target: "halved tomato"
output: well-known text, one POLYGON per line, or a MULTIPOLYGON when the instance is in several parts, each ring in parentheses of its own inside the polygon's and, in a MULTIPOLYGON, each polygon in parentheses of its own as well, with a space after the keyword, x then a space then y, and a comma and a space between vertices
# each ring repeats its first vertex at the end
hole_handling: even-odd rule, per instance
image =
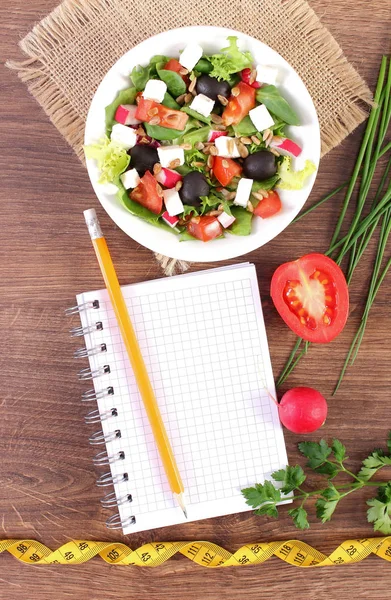
POLYGON ((219 221, 215 217, 204 215, 206 216, 196 217, 192 218, 187 226, 187 230, 189 234, 198 239, 205 242, 209 241, 221 235, 223 231, 222 227, 219 221))
POLYGON ((305 340, 316 343, 327 343, 334 339, 344 328, 349 312, 349 298, 348 287, 343 273, 338 265, 331 259, 322 254, 313 253, 304 256, 295 261, 285 263, 276 269, 271 282, 271 294, 275 307, 286 324, 299 336, 305 340))
POLYGON ((174 58, 172 58, 167 62, 163 68, 165 70, 170 70, 175 72, 178 73, 186 84, 187 86, 190 82, 189 76, 181 74, 180 71, 184 69, 184 67, 180 64, 178 60, 174 58))
POLYGON ((155 214, 160 214, 163 206, 163 195, 160 186, 150 171, 146 171, 139 184, 136 188, 134 188, 130 194, 130 198, 143 206, 155 214))
POLYGON ((242 167, 238 163, 233 160, 228 158, 224 158, 216 156, 213 163, 213 172, 218 181, 220 182, 223 187, 227 186, 235 176, 239 176, 242 171, 242 167))
POLYGON ((268 196, 259 202, 254 210, 254 214, 264 219, 268 218, 272 216, 280 211, 282 206, 281 201, 279 195, 276 191, 272 190, 268 192, 268 196))
POLYGON ((160 126, 172 129, 176 129, 180 131, 184 130, 189 117, 186 113, 167 107, 152 100, 144 99, 141 95, 134 118, 144 122, 149 122, 154 118, 159 117, 159 124, 160 126))
POLYGON ((239 91, 238 96, 231 95, 229 101, 222 114, 223 124, 227 126, 239 123, 249 112, 256 104, 256 90, 242 81, 235 86, 239 91))

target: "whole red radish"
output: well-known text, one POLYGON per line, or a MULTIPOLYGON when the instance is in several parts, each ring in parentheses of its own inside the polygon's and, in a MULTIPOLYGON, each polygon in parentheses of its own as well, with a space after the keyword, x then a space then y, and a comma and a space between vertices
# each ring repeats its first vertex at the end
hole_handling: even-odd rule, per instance
POLYGON ((326 419, 328 407, 325 398, 315 389, 308 387, 296 387, 286 392, 281 399, 279 406, 279 414, 281 422, 286 428, 294 433, 301 434, 312 433, 322 426, 326 419))

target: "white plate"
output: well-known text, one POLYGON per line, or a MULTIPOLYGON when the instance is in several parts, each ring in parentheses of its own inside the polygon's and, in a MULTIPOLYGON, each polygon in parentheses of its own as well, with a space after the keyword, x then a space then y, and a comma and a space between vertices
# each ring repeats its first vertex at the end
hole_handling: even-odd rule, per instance
MULTIPOLYGON (((177 58, 180 52, 190 40, 199 43, 207 55, 218 52, 227 45, 226 39, 230 34, 238 37, 240 49, 251 51, 256 63, 278 66, 280 81, 277 85, 282 94, 292 106, 298 115, 301 123, 299 127, 289 127, 289 134, 303 149, 301 156, 295 163, 295 168, 301 168, 307 158, 312 160, 318 167, 320 155, 320 132, 316 111, 311 98, 302 80, 289 64, 276 52, 266 45, 245 34, 225 28, 200 26, 182 28, 161 33, 144 41, 129 51, 115 63, 105 76, 94 95, 87 118, 85 133, 85 143, 89 144, 102 138, 105 133, 105 107, 113 101, 119 90, 127 88, 130 84, 129 75, 135 65, 147 65, 152 55, 159 54, 177 58)), ((116 224, 128 235, 141 244, 156 252, 176 258, 191 261, 215 261, 233 258, 254 250, 271 240, 285 229, 302 208, 309 195, 315 180, 316 172, 311 176, 301 191, 279 191, 283 206, 282 211, 275 216, 265 220, 258 218, 253 219, 252 232, 249 236, 241 237, 227 233, 225 238, 205 243, 198 241, 180 242, 178 236, 155 227, 130 214, 114 196, 106 193, 103 187, 97 184, 99 173, 94 160, 87 160, 87 167, 93 188, 103 207, 116 224)))

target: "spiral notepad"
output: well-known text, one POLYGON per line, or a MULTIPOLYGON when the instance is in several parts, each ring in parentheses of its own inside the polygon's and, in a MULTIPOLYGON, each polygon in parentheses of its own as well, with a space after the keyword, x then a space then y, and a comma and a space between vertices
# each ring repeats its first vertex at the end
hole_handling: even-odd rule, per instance
MULTIPOLYGON (((250 510, 241 494, 241 489, 270 477, 271 472, 287 465, 285 445, 276 407, 269 394, 276 396, 255 268, 249 263, 238 265, 125 286, 123 292, 185 487, 188 520, 196 520, 250 510)), ((118 507, 118 511, 107 519, 108 528, 122 528, 125 534, 185 522, 184 516, 176 504, 167 481, 106 290, 78 294, 77 305, 67 313, 80 312, 81 326, 72 330, 72 335, 84 335, 86 346, 75 352, 77 358, 88 357, 90 366, 79 371, 80 380, 93 379, 94 388, 85 392, 82 399, 87 402, 97 401, 98 407, 85 416, 87 424, 100 423, 101 429, 90 435, 90 444, 101 447, 93 462, 98 466, 108 465, 96 482, 99 487, 113 486, 102 500, 104 508, 118 507)))

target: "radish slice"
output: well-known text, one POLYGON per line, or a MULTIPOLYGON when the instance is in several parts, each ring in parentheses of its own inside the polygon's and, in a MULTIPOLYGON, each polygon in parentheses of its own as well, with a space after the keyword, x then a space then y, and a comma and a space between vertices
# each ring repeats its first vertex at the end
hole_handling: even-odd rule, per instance
POLYGON ((160 172, 155 176, 157 181, 162 185, 168 188, 174 188, 177 182, 182 180, 182 176, 174 170, 166 168, 162 168, 160 172))
POLYGON ((141 123, 141 121, 135 118, 135 114, 137 109, 137 105, 120 105, 117 109, 114 118, 116 121, 124 125, 135 125, 141 123))
POLYGON ((170 216, 166 210, 162 215, 162 219, 172 228, 174 228, 177 224, 179 220, 180 219, 176 216, 170 216))
POLYGON ((227 136, 229 132, 225 131, 221 131, 211 130, 208 135, 208 137, 207 141, 209 142, 213 142, 218 138, 222 136, 227 136))
POLYGON ((292 140, 287 138, 277 137, 276 135, 270 143, 270 147, 274 148, 282 155, 292 157, 297 157, 302 153, 302 148, 292 140))

